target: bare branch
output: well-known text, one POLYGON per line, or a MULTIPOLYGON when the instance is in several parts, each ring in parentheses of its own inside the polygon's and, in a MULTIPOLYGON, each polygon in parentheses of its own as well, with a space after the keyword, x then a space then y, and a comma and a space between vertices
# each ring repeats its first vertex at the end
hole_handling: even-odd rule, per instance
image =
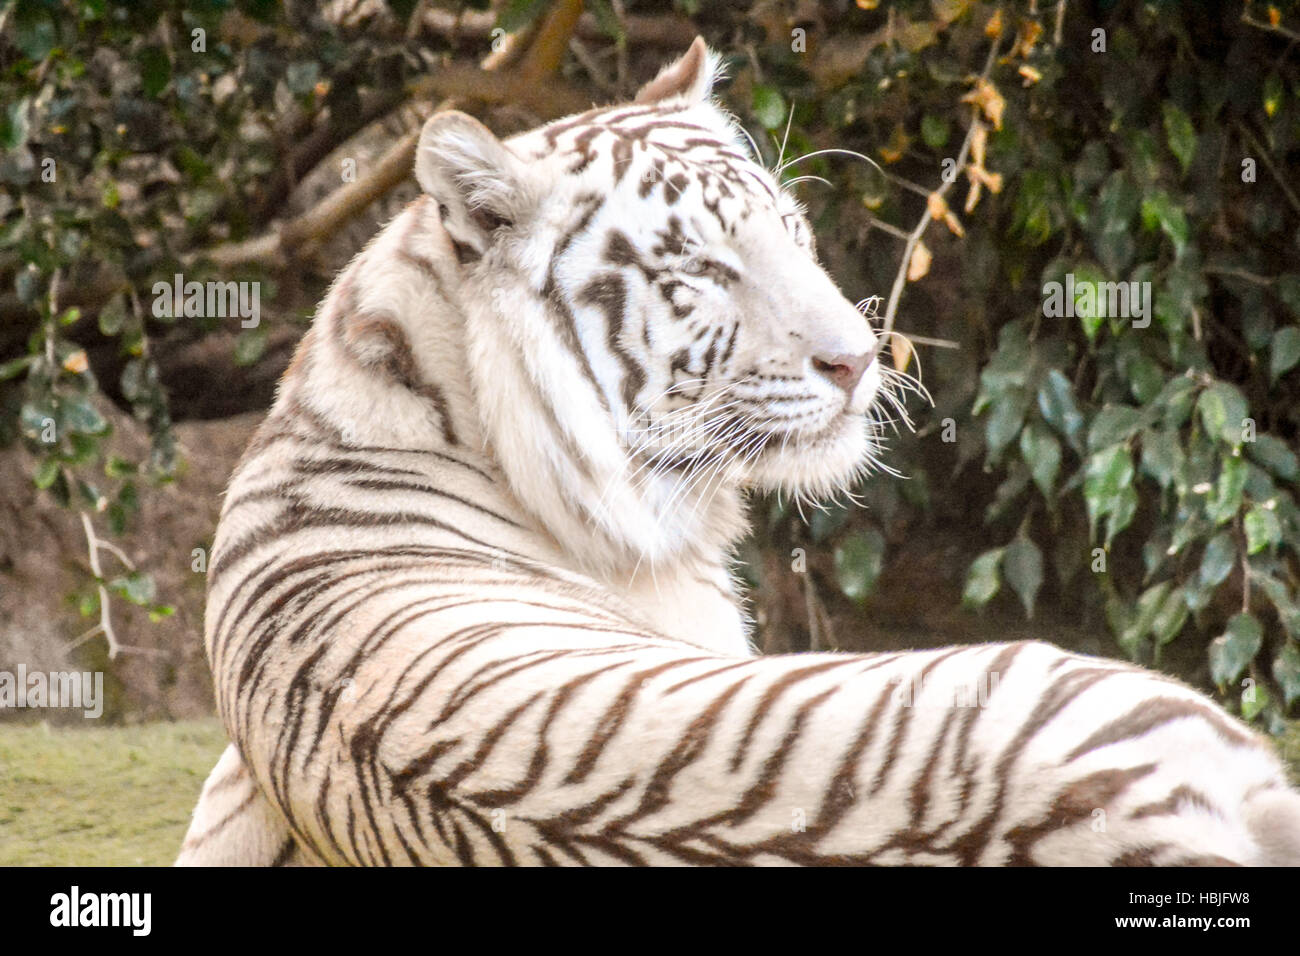
MULTIPOLYGON (((546 79, 557 71, 581 10, 582 0, 561 0, 542 21, 531 44, 518 59, 518 71, 509 75, 466 64, 450 64, 410 85, 407 98, 442 98, 439 109, 451 108, 457 100, 485 102, 518 102, 545 115, 562 115, 585 108, 590 102, 569 86, 546 79)), ((331 193, 311 209, 269 233, 241 242, 225 244, 213 249, 191 253, 182 261, 189 262, 205 259, 222 268, 256 260, 282 270, 329 237, 410 175, 420 131, 415 129, 393 144, 365 176, 331 193)))
MULTIPOLYGON (((876 344, 868 358, 868 365, 875 359, 892 332, 898 306, 914 253, 932 218, 929 202, 927 208, 909 235, 886 307, 883 325, 878 335, 876 344)), ((966 166, 974 136, 982 121, 980 117, 980 103, 972 104, 972 117, 958 155, 951 178, 945 178, 932 195, 943 198, 966 166)), ((978 82, 987 81, 995 62, 999 44, 998 38, 994 38, 985 64, 978 82)))
POLYGON ((85 511, 81 511, 80 516, 87 543, 89 562, 96 581, 100 607, 100 620, 97 632, 94 628, 78 639, 78 644, 102 632, 108 646, 108 656, 111 661, 123 650, 114 630, 110 612, 109 595, 103 580, 103 571, 100 563, 99 552, 103 542, 96 536, 90 517, 85 511))
POLYGON ((1245 24, 1268 32, 1275 33, 1290 40, 1292 43, 1300 41, 1300 33, 1285 28, 1280 25, 1276 25, 1257 20, 1250 16, 1249 12, 1243 12, 1241 22, 1245 24))

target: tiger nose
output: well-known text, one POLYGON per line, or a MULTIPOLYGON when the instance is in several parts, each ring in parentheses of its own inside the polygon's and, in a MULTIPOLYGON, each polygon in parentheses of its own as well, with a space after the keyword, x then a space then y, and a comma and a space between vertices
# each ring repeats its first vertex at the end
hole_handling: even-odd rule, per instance
POLYGON ((846 354, 837 354, 826 356, 814 357, 812 361, 814 369, 843 390, 846 394, 851 396, 866 370, 870 356, 869 352, 860 355, 846 354))

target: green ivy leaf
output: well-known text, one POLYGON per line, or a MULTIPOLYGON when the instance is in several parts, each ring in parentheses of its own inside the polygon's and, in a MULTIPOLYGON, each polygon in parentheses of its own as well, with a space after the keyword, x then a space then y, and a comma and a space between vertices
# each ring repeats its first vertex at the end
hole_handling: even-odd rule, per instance
POLYGON ((1165 581, 1146 589, 1137 601, 1136 612, 1127 622, 1117 637, 1117 641, 1131 660, 1138 656, 1136 652, 1143 638, 1150 632, 1153 622, 1162 608, 1172 583, 1165 581))
POLYGON ((882 569, 885 550, 884 537, 876 529, 869 529, 864 532, 853 533, 837 546, 834 552, 834 563, 836 578, 842 592, 850 599, 860 604, 864 603, 872 591, 882 569))
POLYGON ((950 133, 950 125, 948 119, 942 115, 926 113, 922 118, 921 125, 922 139, 931 149, 940 149, 947 144, 950 133))
POLYGON ((1271 472, 1284 480, 1293 481, 1300 477, 1300 459, 1281 439, 1268 435, 1258 435, 1255 442, 1245 443, 1245 448, 1252 459, 1271 472))
POLYGON ((108 588, 133 603, 142 606, 151 605, 156 599, 156 586, 151 576, 141 572, 133 572, 128 575, 113 579, 108 584, 108 588))
POLYGON ((1130 525, 1136 514, 1139 502, 1136 491, 1130 486, 1122 489, 1110 510, 1107 520, 1105 543, 1108 548, 1116 536, 1130 525))
POLYGON ((1230 533, 1226 530, 1218 533, 1207 543, 1199 570, 1198 578, 1201 585, 1206 588, 1216 587, 1228 577, 1236 560, 1237 552, 1230 533))
POLYGON ((1088 434, 1087 445, 1091 452, 1126 440, 1143 426, 1145 417, 1141 411, 1130 406, 1118 405, 1107 405, 1101 409, 1094 419, 1088 434))
POLYGON ((1174 244, 1176 258, 1181 258, 1188 242, 1190 231, 1184 210, 1166 193, 1162 191, 1143 198, 1141 208, 1141 215, 1144 227, 1150 231, 1158 227, 1174 244))
POLYGON ((1168 488, 1184 464, 1184 454, 1176 433, 1149 429, 1143 432, 1142 441, 1142 471, 1157 482, 1163 490, 1168 488))
POLYGON ((1244 458, 1237 456, 1224 458, 1213 493, 1206 505, 1207 516, 1217 525, 1225 523, 1233 517, 1242 506, 1243 492, 1247 475, 1247 466, 1244 458))
POLYGON ((1282 103, 1284 92, 1282 79, 1278 72, 1272 71, 1264 82, 1262 92, 1262 103, 1266 114, 1270 119, 1274 116, 1282 103))
POLYGON ((1186 602, 1186 589, 1181 585, 1171 589, 1162 602, 1159 609, 1151 621, 1151 632, 1158 648, 1175 639, 1181 631, 1190 612, 1186 602))
POLYGON ((23 3, 17 5, 15 13, 14 36, 14 43, 27 58, 36 62, 43 61, 54 48, 56 41, 55 27, 48 13, 37 4, 23 3))
POLYGON ((1045 377, 1037 396, 1039 410, 1045 420, 1062 435, 1073 448, 1080 450, 1079 436, 1084 424, 1084 419, 1075 401, 1072 386, 1064 374, 1057 369, 1051 369, 1045 377))
POLYGON ((1170 102, 1165 102, 1162 107, 1163 115, 1163 123, 1169 147, 1179 162, 1185 175, 1193 159, 1196 145, 1196 134, 1190 119, 1178 106, 1170 102))
POLYGON ((1248 721, 1254 720, 1259 714, 1265 710, 1270 702, 1270 698, 1266 688, 1262 684, 1254 683, 1243 689, 1241 697, 1241 717, 1248 721))
POLYGON ((760 84, 756 84, 753 88, 752 95, 752 109, 755 116, 766 129, 777 129, 784 125, 787 115, 787 107, 780 93, 773 87, 760 84))
POLYGON ((142 91, 146 97, 156 98, 167 86, 171 79, 172 65, 166 51, 158 45, 150 45, 141 49, 137 55, 140 72, 142 91))
POLYGON ((1283 691, 1284 705, 1288 710, 1300 696, 1300 646, 1293 642, 1288 642, 1274 659, 1272 670, 1273 676, 1283 691))
POLYGON ((28 120, 31 97, 25 97, 6 105, 0 113, 0 148, 7 150, 16 150, 25 146, 29 132, 28 120))
POLYGON ((1203 425, 1207 434, 1234 447, 1242 443, 1243 422, 1248 416, 1248 406, 1245 399, 1237 388, 1224 382, 1216 382, 1204 391, 1198 400, 1197 407, 1203 425))
POLYGON ((108 423, 87 396, 75 395, 64 400, 63 411, 64 422, 70 431, 85 435, 99 435, 108 431, 108 423))
POLYGON ((1037 422, 1031 422, 1020 432, 1019 447, 1022 457, 1029 467, 1032 478, 1044 497, 1050 500, 1061 461, 1061 450, 1059 441, 1045 426, 1037 422))
POLYGON ((1292 272, 1278 277, 1275 288, 1278 296, 1294 317, 1300 317, 1300 275, 1292 272))
POLYGON ((1234 616, 1229 622, 1225 633, 1212 641, 1209 648, 1210 676, 1221 691, 1238 680, 1260 649, 1263 639, 1262 629, 1258 621, 1250 614, 1242 613, 1234 616))
POLYGON ((1026 538, 1016 538, 1006 547, 1003 557, 1002 568, 1005 578, 1019 596, 1028 618, 1032 618, 1036 597, 1043 581, 1043 560, 1039 548, 1031 541, 1026 538))
POLYGON ((1098 291, 1107 280, 1106 276, 1095 268, 1080 265, 1075 267, 1074 310, 1089 341, 1094 341, 1099 330, 1106 320, 1107 307, 1098 291))
POLYGON ((235 364, 242 367, 251 365, 257 362, 265 352, 268 341, 268 329, 266 324, 259 324, 257 327, 242 331, 236 341, 234 351, 234 358, 235 364))
POLYGON ((26 370, 33 360, 33 356, 23 356, 6 362, 0 363, 0 382, 14 378, 26 370))
POLYGON ((1288 636, 1295 640, 1300 640, 1300 608, 1292 599, 1289 589, 1285 583, 1270 575, 1260 574, 1252 574, 1252 579, 1260 585, 1276 610, 1279 620, 1288 636))
POLYGON ((994 464, 1000 461, 1003 453, 1012 440, 1016 438, 1020 431, 1029 405, 1029 394, 1017 388, 1009 388, 995 394, 990 403, 990 411, 985 424, 985 435, 988 461, 994 464))
POLYGON ((847 522, 849 514, 845 508, 831 505, 823 509, 813 511, 808 523, 813 543, 820 544, 827 540, 847 522))
POLYGON ((965 584, 962 601, 966 607, 983 607, 997 594, 1000 587, 999 566, 1004 554, 1004 548, 997 548, 983 553, 971 564, 965 584))
POLYGON ((1274 333, 1270 347, 1270 380, 1274 382, 1300 362, 1300 327, 1288 326, 1278 330, 1274 333))
POLYGON ((41 461, 33 478, 35 486, 42 491, 51 487, 59 476, 60 470, 60 463, 57 458, 49 457, 41 461))
POLYGON ((1130 452, 1124 444, 1117 444, 1089 456, 1085 466, 1084 493, 1089 515, 1091 533, 1095 536, 1096 523, 1101 517, 1126 508, 1123 492, 1128 491, 1132 494, 1130 486, 1133 478, 1133 466, 1130 452))
POLYGON ((1256 505, 1245 515, 1244 528, 1246 533, 1248 554, 1253 555, 1280 542, 1282 537, 1282 530, 1280 522, 1274 510, 1261 505, 1256 505))
POLYGON ((290 92, 297 96, 302 97, 311 93, 319 80, 320 74, 320 64, 313 60, 291 63, 285 71, 285 82, 290 92))
POLYGON ((149 618, 152 623, 157 623, 162 620, 173 615, 176 609, 171 605, 155 605, 149 609, 149 618))

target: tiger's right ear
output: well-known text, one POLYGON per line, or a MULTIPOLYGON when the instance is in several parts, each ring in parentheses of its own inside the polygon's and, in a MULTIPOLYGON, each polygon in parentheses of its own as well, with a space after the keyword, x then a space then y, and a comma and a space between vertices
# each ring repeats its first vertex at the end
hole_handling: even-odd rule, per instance
POLYGON ((512 226, 525 212, 525 177, 522 165, 497 137, 475 119, 458 111, 445 111, 434 115, 424 125, 417 148, 415 174, 423 190, 438 202, 439 214, 462 262, 471 261, 484 253, 499 230, 512 226))

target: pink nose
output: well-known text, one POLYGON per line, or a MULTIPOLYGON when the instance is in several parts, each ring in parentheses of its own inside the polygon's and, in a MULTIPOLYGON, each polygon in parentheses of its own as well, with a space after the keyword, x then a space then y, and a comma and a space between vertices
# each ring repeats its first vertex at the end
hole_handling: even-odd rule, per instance
POLYGON ((813 358, 813 368, 851 396, 868 366, 868 355, 837 354, 830 356, 813 358))

